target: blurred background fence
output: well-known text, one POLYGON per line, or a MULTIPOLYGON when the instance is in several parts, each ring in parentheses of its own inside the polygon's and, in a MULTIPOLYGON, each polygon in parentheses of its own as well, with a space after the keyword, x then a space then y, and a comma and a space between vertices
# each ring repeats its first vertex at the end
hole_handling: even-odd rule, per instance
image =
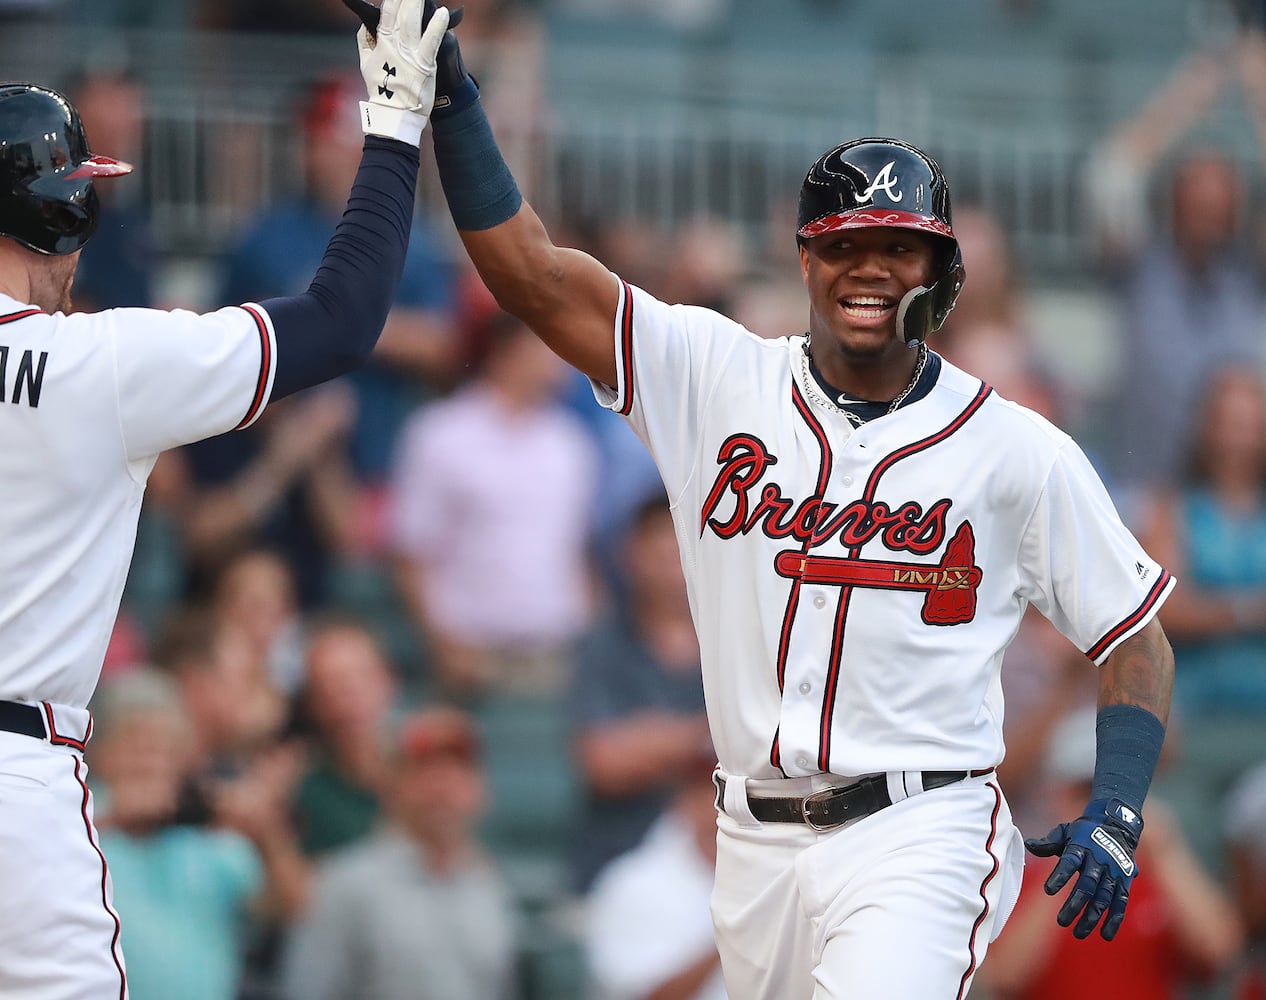
MULTIPOLYGON (((1029 271, 1048 283, 1083 277, 1090 263, 1076 190, 1087 151, 1113 124, 1136 110, 1192 42, 1231 36, 1225 6, 1205 0, 1069 0, 1006 4, 991 0, 879 4, 834 0, 731 0, 727 15, 700 28, 674 28, 651 16, 588 16, 543 3, 545 115, 523 126, 523 138, 540 168, 532 199, 546 215, 612 218, 633 215, 665 223, 706 210, 755 228, 790 203, 806 165, 829 143, 860 134, 898 135, 935 152, 953 179, 956 200, 984 202, 1007 226, 1029 271)), ((351 68, 348 39, 121 28, 71 14, 0 36, 1 76, 67 83, 89 68, 124 64, 147 84, 150 102, 143 184, 162 250, 179 258, 215 254, 269 199, 302 187, 294 166, 298 139, 292 108, 297 91, 330 68, 351 68)), ((1201 128, 1203 137, 1247 159, 1258 146, 1241 109, 1230 103, 1201 128)))

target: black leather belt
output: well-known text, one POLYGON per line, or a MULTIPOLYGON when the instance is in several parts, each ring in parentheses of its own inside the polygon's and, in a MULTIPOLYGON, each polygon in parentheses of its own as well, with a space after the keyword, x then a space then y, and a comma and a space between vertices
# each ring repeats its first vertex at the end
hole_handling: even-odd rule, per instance
MULTIPOLYGON (((885 775, 868 777, 849 785, 825 788, 802 797, 759 797, 748 794, 747 801, 752 815, 758 822, 801 823, 819 831, 829 830, 852 820, 868 816, 892 804, 885 775)), ((989 774, 993 768, 971 771, 926 771, 921 774, 923 791, 949 786, 968 777, 989 774)), ((716 779, 719 791, 718 802, 723 805, 724 800, 725 778, 719 775, 716 779)))
POLYGON ((36 706, 8 701, 0 701, 0 730, 33 737, 44 741, 47 735, 42 712, 36 706))

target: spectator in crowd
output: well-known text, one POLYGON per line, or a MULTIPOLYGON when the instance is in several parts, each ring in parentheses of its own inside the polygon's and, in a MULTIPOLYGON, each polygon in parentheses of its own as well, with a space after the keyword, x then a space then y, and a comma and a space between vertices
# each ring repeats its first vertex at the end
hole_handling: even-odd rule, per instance
POLYGON ((715 756, 703 755, 676 775, 679 783, 665 812, 656 820, 641 843, 600 870, 587 899, 584 939, 591 976, 604 1000, 725 1000, 726 995, 711 919, 709 902, 714 881, 716 856, 716 824, 715 787, 711 779, 715 756))
POLYGON ((1211 371, 1232 361, 1260 366, 1263 357, 1260 264, 1240 223, 1246 216, 1246 177, 1229 156, 1211 149, 1186 149, 1168 176, 1167 200, 1155 219, 1147 213, 1146 193, 1163 157, 1208 111, 1233 73, 1236 61, 1212 50, 1192 54, 1138 115, 1122 123, 1090 157, 1085 175, 1086 199, 1118 297, 1120 333, 1118 376, 1108 398, 1130 400, 1111 416, 1116 438, 1111 451, 1111 474, 1121 488, 1117 496, 1129 518, 1132 498, 1141 487, 1174 484, 1181 473, 1180 457, 1189 452, 1192 413, 1201 387, 1211 371))
POLYGON ((1179 580, 1160 617, 1175 649, 1175 714, 1180 750, 1174 769, 1161 779, 1190 836, 1213 849, 1218 845, 1208 819, 1240 771, 1255 759, 1266 759, 1266 576, 1266 390, 1259 370, 1230 367, 1214 373, 1190 415, 1194 437, 1187 453, 1188 469, 1176 489, 1153 496, 1139 534, 1179 580))
POLYGON ((471 717, 453 708, 432 707, 406 717, 392 734, 382 802, 387 821, 372 838, 331 856, 320 869, 310 910, 294 929, 284 964, 284 995, 292 1000, 402 1000, 423 995, 432 1000, 506 1000, 514 995, 515 928, 513 902, 498 873, 477 845, 474 828, 485 805, 485 783, 479 757, 479 740, 471 717))
POLYGON ((307 634, 304 679, 297 705, 300 728, 310 745, 309 760, 296 790, 293 809, 304 853, 315 856, 365 839, 378 821, 386 764, 382 736, 397 696, 396 674, 372 634, 363 625, 349 618, 328 616, 312 624, 307 634))
MULTIPOLYGON (((978 974, 978 983, 996 1000, 1066 1000, 1092 987, 1095 995, 1128 997, 1132 1000, 1178 1000, 1189 985, 1206 980, 1227 969, 1241 948, 1242 931, 1231 902, 1204 869, 1161 800, 1151 796, 1145 830, 1137 852, 1138 873, 1130 888, 1130 917, 1110 943, 1095 935, 1079 941, 1055 919, 1067 892, 1048 897, 1042 887, 1053 865, 1027 863, 1019 901, 978 974)), ((1085 801, 1094 775, 1095 741, 1095 710, 1093 706, 1069 713, 1054 730, 1048 749, 1053 810, 1060 816, 1075 813, 1085 801)))
POLYGON ((1226 804, 1225 834, 1229 860, 1229 883, 1247 938, 1244 960, 1237 972, 1234 1000, 1266 1000, 1266 761, 1244 773, 1233 788, 1226 804))
POLYGON ((288 565, 278 552, 265 548, 251 548, 231 557, 217 578, 212 596, 212 612, 223 627, 236 629, 249 645, 256 660, 261 663, 270 684, 287 697, 293 695, 302 680, 301 619, 298 612, 296 583, 288 565))
POLYGON ((594 447, 579 420, 558 401, 569 370, 519 320, 499 312, 489 320, 486 353, 477 376, 454 396, 419 409, 404 431, 392 496, 392 530, 400 593, 428 647, 439 688, 454 697, 474 697, 490 688, 551 696, 561 691, 571 666, 571 646, 590 619, 593 596, 587 554, 597 469, 594 447))
POLYGON ((637 845, 670 800, 678 772, 709 744, 699 653, 669 503, 661 492, 644 502, 631 518, 625 534, 620 565, 622 577, 608 616, 593 628, 580 647, 571 695, 573 750, 581 776, 583 803, 573 847, 573 876, 576 890, 586 891, 600 867, 637 845))
POLYGON ((1063 427, 1068 421, 1063 392, 1042 359, 1025 316, 1025 305, 1015 252, 999 219, 980 206, 955 206, 954 229, 970 278, 964 285, 949 316, 936 335, 935 350, 952 363, 983 378, 1003 396, 1027 406, 1063 427))
POLYGON ((154 648, 154 663, 171 676, 178 687, 188 717, 197 775, 210 779, 222 779, 240 775, 262 754, 274 746, 284 728, 287 712, 286 699, 271 681, 252 644, 238 627, 225 625, 206 607, 186 606, 173 611, 154 648))
POLYGON ((300 607, 307 610, 325 602, 332 572, 352 544, 358 500, 346 445, 356 410, 349 388, 336 383, 276 403, 251 427, 163 454, 156 468, 163 484, 166 509, 173 514, 184 553, 187 599, 207 599, 227 559, 246 549, 264 544, 283 555, 295 580, 300 607))
POLYGON ((127 927, 128 987, 132 1000, 235 1000, 252 916, 291 917, 302 904, 305 871, 296 860, 272 802, 236 789, 215 805, 216 827, 178 824, 179 791, 194 761, 190 726, 175 685, 159 671, 146 667, 105 681, 93 699, 94 736, 87 754, 94 777, 102 849, 109 855, 115 905, 127 927))
MULTIPOLYGON (((102 185, 98 193, 102 208, 95 237, 83 248, 73 290, 76 310, 92 312, 117 307, 148 307, 154 304, 152 287, 156 265, 149 215, 139 187, 126 185, 102 185)), ((146 97, 142 81, 122 71, 105 70, 87 75, 73 90, 72 99, 95 143, 116 151, 127 163, 143 162, 146 97)))

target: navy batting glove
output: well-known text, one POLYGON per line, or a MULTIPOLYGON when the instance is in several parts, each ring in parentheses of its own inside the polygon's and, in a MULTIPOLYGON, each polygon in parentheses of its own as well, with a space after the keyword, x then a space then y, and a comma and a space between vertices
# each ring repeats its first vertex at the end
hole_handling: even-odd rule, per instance
MULTIPOLYGON (((445 118, 456 114, 473 103, 478 98, 479 92, 477 84, 467 71, 462 58, 457 37, 452 29, 459 24, 461 11, 459 7, 456 16, 450 15, 450 23, 437 51, 436 96, 432 117, 445 118)), ((428 21, 435 8, 434 0, 424 0, 424 24, 428 21)))
POLYGON ((1134 856, 1143 827, 1142 817, 1137 810, 1115 798, 1109 801, 1092 800, 1078 820, 1058 825, 1043 838, 1025 839, 1026 849, 1036 856, 1061 858, 1043 886, 1048 896, 1057 894, 1075 874, 1078 878, 1058 914, 1058 924, 1067 927, 1077 920, 1073 933, 1078 940, 1088 937, 1107 911, 1099 932, 1104 940, 1113 940, 1123 920, 1132 881, 1137 871, 1134 856))

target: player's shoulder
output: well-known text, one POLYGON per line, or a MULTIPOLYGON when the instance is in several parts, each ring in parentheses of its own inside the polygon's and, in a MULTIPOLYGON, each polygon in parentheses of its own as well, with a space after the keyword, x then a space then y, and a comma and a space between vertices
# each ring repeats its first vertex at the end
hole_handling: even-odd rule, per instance
POLYGON ((670 303, 637 286, 620 279, 631 293, 625 297, 623 307, 627 310, 631 305, 634 325, 646 320, 648 316, 665 323, 696 331, 709 330, 718 334, 732 336, 736 340, 750 345, 755 350, 777 350, 780 343, 785 351, 788 337, 772 338, 763 337, 749 329, 740 322, 709 306, 687 303, 670 303))
POLYGON ((978 427, 997 437, 1000 446, 1013 442, 1025 447, 1057 450, 1069 440, 1068 434, 1040 413, 1002 395, 984 380, 959 368, 942 358, 940 376, 937 383, 937 390, 951 400, 958 400, 965 407, 980 398, 978 427))

